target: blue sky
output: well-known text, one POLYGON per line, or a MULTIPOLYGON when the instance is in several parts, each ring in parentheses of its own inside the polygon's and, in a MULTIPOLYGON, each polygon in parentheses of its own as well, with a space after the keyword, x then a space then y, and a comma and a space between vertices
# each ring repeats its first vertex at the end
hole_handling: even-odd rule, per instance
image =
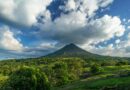
POLYGON ((129 57, 130 55, 130 15, 130 11, 129 0, 121 1, 123 0, 43 0, 5 0, 7 1, 0 0, 0 59, 17 58, 36 57, 45 55, 58 49, 69 43, 74 43, 84 49, 90 52, 103 55, 119 56, 124 57, 129 57))

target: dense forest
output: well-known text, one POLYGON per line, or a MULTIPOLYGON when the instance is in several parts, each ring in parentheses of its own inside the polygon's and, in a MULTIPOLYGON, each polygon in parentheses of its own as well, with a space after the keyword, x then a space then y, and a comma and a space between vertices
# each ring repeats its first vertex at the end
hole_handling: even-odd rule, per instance
POLYGON ((130 89, 129 85, 130 81, 130 76, 129 78, 130 72, 130 62, 127 60, 88 60, 80 58, 39 58, 35 59, 31 59, 15 60, 9 60, 1 61, 0 64, 0 90, 96 90, 107 90, 104 88, 116 88, 117 90, 121 90, 125 88, 126 86, 128 87, 124 90, 128 90, 130 89))

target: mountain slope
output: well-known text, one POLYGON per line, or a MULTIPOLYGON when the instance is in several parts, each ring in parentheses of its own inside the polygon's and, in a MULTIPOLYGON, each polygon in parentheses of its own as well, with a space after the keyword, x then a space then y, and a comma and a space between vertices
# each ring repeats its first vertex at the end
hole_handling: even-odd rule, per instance
POLYGON ((70 43, 72 44, 69 44, 65 46, 59 50, 53 53, 47 55, 46 57, 74 57, 87 58, 97 58, 102 57, 102 56, 88 52, 82 49, 75 45, 76 44, 70 43))

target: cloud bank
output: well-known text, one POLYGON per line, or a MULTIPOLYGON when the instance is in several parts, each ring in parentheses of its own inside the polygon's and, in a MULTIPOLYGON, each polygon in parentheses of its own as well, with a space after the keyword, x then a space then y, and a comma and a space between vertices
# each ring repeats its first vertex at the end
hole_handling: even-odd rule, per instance
POLYGON ((45 12, 46 12, 46 7, 50 4, 51 0, 43 0, 45 1, 41 0, 3 0, 5 1, 1 0, 0 1, 0 19, 2 19, 4 23, 5 20, 6 22, 9 21, 10 23, 14 23, 18 25, 25 26, 31 26, 35 23, 37 22, 37 17, 40 13, 45 12))

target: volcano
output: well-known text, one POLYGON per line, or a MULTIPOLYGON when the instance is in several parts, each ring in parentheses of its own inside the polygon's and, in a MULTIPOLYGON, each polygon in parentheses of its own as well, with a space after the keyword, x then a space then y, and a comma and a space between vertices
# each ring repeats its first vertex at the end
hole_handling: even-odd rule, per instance
POLYGON ((95 54, 89 52, 85 50, 84 50, 76 45, 72 43, 70 44, 69 44, 58 50, 52 53, 47 55, 46 57, 74 57, 87 58, 96 58, 96 59, 103 56, 95 54))

